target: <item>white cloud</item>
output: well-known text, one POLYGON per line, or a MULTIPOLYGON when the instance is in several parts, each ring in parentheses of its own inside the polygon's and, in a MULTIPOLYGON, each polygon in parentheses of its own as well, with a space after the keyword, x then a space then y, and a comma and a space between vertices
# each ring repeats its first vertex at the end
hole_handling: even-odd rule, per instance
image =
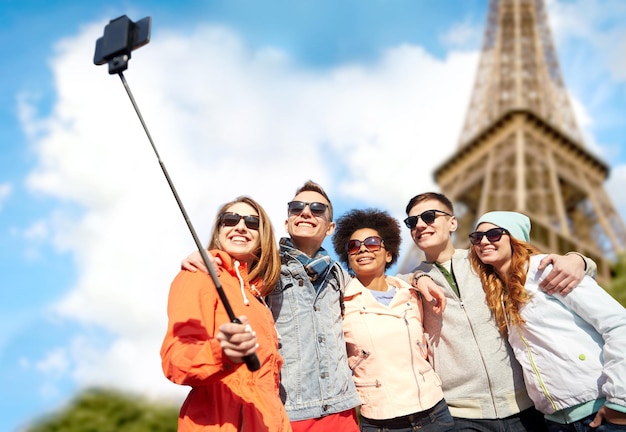
POLYGON ((624 98, 626 94, 626 50, 626 3, 619 0, 590 0, 558 1, 554 0, 549 2, 548 11, 560 62, 568 90, 585 108, 594 122, 587 124, 585 118, 578 118, 586 138, 591 141, 592 148, 606 157, 613 157, 610 151, 595 148, 592 136, 602 134, 603 130, 617 130, 621 141, 626 122, 623 112, 626 105, 624 98))
POLYGON ((481 46, 484 33, 484 23, 481 21, 479 26, 473 25, 466 21, 453 27, 441 37, 444 44, 452 49, 475 49, 481 46))
POLYGON ((67 371, 69 366, 65 349, 61 348, 57 348, 47 353, 46 357, 36 363, 35 368, 47 374, 52 374, 56 375, 61 374, 67 371))
MULTIPOLYGON (((60 396, 62 392, 59 387, 59 383, 63 378, 69 372, 70 364, 67 354, 66 348, 62 347, 58 347, 48 351, 42 359, 34 361, 33 368, 42 375, 37 392, 39 396, 46 400, 54 400, 60 396)), ((30 361, 22 360, 22 366, 30 369, 30 361)))
POLYGON ((34 241, 40 241, 46 238, 49 234, 49 230, 48 225, 46 220, 38 220, 33 223, 27 228, 24 231, 24 237, 29 240, 34 241))
POLYGON ((576 43, 585 40, 585 44, 579 44, 577 51, 587 56, 592 55, 597 56, 599 61, 595 64, 586 64, 587 67, 582 70, 591 68, 608 70, 615 81, 626 80, 625 70, 623 60, 615 53, 623 52, 626 47, 626 26, 624 25, 626 17, 626 3, 620 0, 577 0, 571 1, 553 0, 548 2, 548 14, 551 28, 557 39, 557 45, 576 43))
POLYGON ((41 258, 41 246, 48 241, 50 234, 50 229, 48 220, 44 219, 40 219, 33 222, 21 232, 21 236, 26 240, 27 247, 25 251, 25 257, 31 261, 35 261, 41 258))
POLYGON ((571 105, 578 128, 581 132, 583 141, 586 149, 593 153, 595 155, 604 158, 604 148, 597 143, 593 134, 594 120, 587 110, 585 105, 574 95, 570 94, 569 96, 571 105))
POLYGON ((611 169, 609 177, 606 183, 606 189, 607 193, 616 207, 617 212, 622 216, 622 220, 626 221, 625 217, 626 215, 626 188, 623 186, 626 185, 626 164, 612 167, 611 169))
POLYGON ((5 203, 12 191, 12 187, 10 183, 1 183, 0 186, 0 212, 2 212, 5 203))

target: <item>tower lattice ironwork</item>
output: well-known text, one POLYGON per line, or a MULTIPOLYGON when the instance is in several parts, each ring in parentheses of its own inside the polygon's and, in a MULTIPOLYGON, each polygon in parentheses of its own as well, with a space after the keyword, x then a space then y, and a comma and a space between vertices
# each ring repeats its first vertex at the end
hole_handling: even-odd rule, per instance
POLYGON ((615 255, 626 247, 626 227, 602 186, 609 173, 608 165, 586 150, 562 79, 543 0, 491 0, 480 62, 470 103, 456 153, 435 170, 434 176, 443 193, 453 201, 461 223, 456 238, 459 247, 467 247, 467 236, 479 214, 492 210, 521 211, 532 219, 531 242, 545 252, 578 251, 594 259, 598 264, 599 278, 606 280, 610 277, 610 264, 615 255))

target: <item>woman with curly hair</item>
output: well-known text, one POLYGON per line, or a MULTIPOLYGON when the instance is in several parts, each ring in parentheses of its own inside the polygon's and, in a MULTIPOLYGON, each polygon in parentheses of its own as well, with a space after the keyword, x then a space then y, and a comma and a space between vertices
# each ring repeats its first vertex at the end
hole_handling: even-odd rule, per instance
POLYGON ((494 315, 503 336, 507 337, 517 359, 522 366, 527 390, 537 409, 543 412, 550 432, 573 431, 626 431, 626 310, 587 275, 575 290, 565 296, 558 294, 550 295, 539 289, 539 285, 552 269, 537 270, 539 263, 545 255, 529 244, 531 224, 529 218, 521 213, 497 211, 487 213, 478 220, 475 231, 469 235, 471 244, 470 259, 473 267, 479 275, 486 293, 487 302, 494 315))
POLYGON ((345 290, 343 327, 347 348, 348 360, 361 401, 361 431, 413 431, 418 429, 425 432, 452 431, 454 424, 444 399, 439 378, 428 362, 422 321, 423 309, 421 298, 411 286, 398 278, 385 275, 385 271, 397 261, 401 239, 399 222, 386 212, 374 209, 349 211, 337 220, 333 241, 333 245, 340 261, 346 265, 354 277, 345 290))

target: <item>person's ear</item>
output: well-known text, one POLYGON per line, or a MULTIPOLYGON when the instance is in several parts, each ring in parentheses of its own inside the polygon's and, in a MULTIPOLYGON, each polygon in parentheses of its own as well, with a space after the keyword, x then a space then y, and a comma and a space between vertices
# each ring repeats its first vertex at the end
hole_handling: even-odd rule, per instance
POLYGON ((330 222, 328 225, 326 232, 326 236, 331 236, 334 232, 336 226, 334 222, 330 222))
POLYGON ((452 216, 449 221, 450 231, 451 232, 453 232, 457 230, 458 228, 458 221, 456 217, 457 216, 452 216))

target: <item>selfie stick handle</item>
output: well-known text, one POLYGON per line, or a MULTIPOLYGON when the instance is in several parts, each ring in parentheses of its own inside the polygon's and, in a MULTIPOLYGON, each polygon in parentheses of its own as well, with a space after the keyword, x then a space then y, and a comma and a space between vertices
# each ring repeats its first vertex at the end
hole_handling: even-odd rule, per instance
MULTIPOLYGON (((220 298, 232 323, 242 323, 235 315, 226 296, 221 283, 205 249, 203 247, 190 220, 164 164, 161 159, 159 154, 130 89, 122 72, 118 72, 120 77, 128 95, 142 125, 169 185, 170 188, 181 211, 205 265, 208 270, 220 298)), ((244 357, 244 361, 250 371, 257 371, 260 367, 260 362, 256 354, 254 353, 244 357)))

